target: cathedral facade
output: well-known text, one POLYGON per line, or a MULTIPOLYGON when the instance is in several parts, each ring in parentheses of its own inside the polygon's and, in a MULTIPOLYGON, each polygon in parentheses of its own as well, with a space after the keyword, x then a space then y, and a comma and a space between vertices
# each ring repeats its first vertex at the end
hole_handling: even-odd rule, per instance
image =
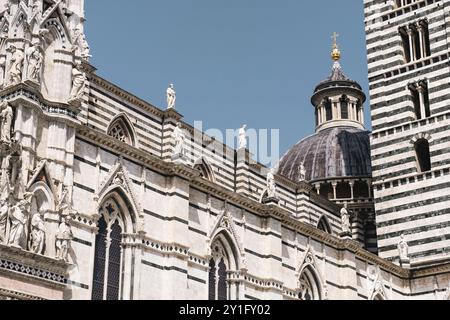
POLYGON ((408 187, 400 187, 403 192, 413 187, 416 193, 406 191, 399 202, 421 201, 424 188, 443 187, 431 194, 434 199, 446 191, 445 149, 434 146, 445 146, 445 101, 437 98, 445 88, 445 72, 438 67, 448 61, 448 50, 440 44, 447 35, 438 25, 446 13, 448 1, 401 1, 365 0, 374 130, 372 135, 365 129, 364 108, 366 97, 360 85, 346 76, 340 63, 340 51, 335 41, 331 74, 313 90, 312 104, 316 111, 316 133, 298 143, 282 158, 278 167, 271 169, 253 161, 245 142, 245 129, 238 150, 233 149, 185 123, 176 109, 176 91, 171 85, 167 92, 167 109, 159 108, 129 93, 97 75, 95 67, 89 63, 90 51, 84 33, 84 0, 0 0, 0 160, 0 299, 133 300, 157 299, 202 300, 373 300, 448 299, 450 295, 450 265, 446 260, 444 224, 438 226, 439 217, 423 203, 403 209, 391 209, 398 193, 390 179, 391 191, 384 190, 386 183, 378 163, 384 156, 390 161, 380 162, 394 172, 396 152, 406 152, 398 145, 411 143, 426 154, 425 138, 429 143, 430 153, 435 152, 429 163, 421 158, 417 162, 421 172, 391 179, 406 179, 408 187), (418 12, 429 22, 427 31, 410 39, 419 39, 409 56, 402 49, 403 30, 385 22, 406 19, 418 12), (403 217, 416 217, 415 223, 430 223, 438 240, 427 243, 435 252, 422 248, 425 229, 401 227, 403 217), (407 81, 406 89, 427 87, 431 93, 414 95, 408 101, 400 90, 407 81), (403 108, 412 114, 424 111, 420 120, 397 118, 403 108), (381 54, 375 48, 383 41, 395 41, 391 50, 381 54), (382 100, 392 112, 380 113, 377 98, 382 100), (402 68, 412 81, 414 73, 420 71, 416 86, 402 75, 402 68), (392 111, 390 94, 397 95, 400 106, 392 111), (400 33, 389 38, 383 28, 388 25, 400 33), (402 54, 414 61, 399 63, 402 54), (385 219, 399 220, 386 228, 385 219), (387 73, 392 74, 393 83, 386 83, 387 73), (435 145, 428 139, 432 134, 435 145))

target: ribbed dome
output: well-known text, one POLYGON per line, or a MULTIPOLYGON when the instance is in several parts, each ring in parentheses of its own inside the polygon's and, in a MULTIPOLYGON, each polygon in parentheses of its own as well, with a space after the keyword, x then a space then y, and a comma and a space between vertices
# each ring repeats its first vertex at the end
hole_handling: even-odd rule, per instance
POLYGON ((300 170, 303 162, 306 170, 306 180, 310 181, 330 178, 345 177, 371 176, 372 172, 371 167, 370 145, 369 132, 349 127, 336 127, 321 131, 316 134, 301 141, 285 154, 281 160, 278 169, 278 174, 282 175, 292 180, 297 182, 301 181, 301 175, 300 170))

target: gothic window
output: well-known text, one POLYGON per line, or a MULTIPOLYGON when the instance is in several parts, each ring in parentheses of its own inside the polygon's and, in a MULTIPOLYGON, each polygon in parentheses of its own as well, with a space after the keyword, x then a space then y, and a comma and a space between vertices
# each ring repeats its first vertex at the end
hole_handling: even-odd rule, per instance
POLYGON ((349 101, 347 97, 347 96, 343 95, 340 101, 341 107, 341 119, 349 119, 349 101))
POLYGON ((317 227, 320 230, 325 232, 329 234, 332 234, 331 228, 325 216, 323 216, 320 220, 317 227))
POLYGON ((120 294, 122 251, 121 245, 122 241, 122 228, 120 218, 120 212, 119 208, 114 200, 109 199, 102 208, 102 216, 99 221, 98 226, 99 231, 96 237, 94 268, 94 273, 92 291, 92 300, 120 300, 120 294))
POLYGON ((216 181, 212 170, 210 165, 209 164, 204 158, 199 158, 194 165, 194 169, 198 171, 199 172, 201 177, 212 182, 216 181))
POLYGON ((229 259, 226 251, 223 245, 220 240, 216 240, 211 247, 212 257, 210 261, 209 282, 209 300, 228 300, 228 290, 227 275, 229 268, 229 259))
POLYGON ((311 266, 307 266, 309 267, 305 268, 300 277, 299 282, 300 290, 299 295, 299 299, 307 301, 314 300, 321 300, 321 293, 319 287, 319 282, 315 273, 311 266))
POLYGON ((426 172, 431 171, 432 167, 431 164, 430 149, 429 142, 425 139, 419 139, 414 145, 420 173, 421 172, 426 172))
POLYGON ((135 141, 131 122, 128 119, 125 115, 119 115, 116 119, 112 121, 107 132, 108 135, 114 138, 119 141, 130 145, 134 145, 135 141))

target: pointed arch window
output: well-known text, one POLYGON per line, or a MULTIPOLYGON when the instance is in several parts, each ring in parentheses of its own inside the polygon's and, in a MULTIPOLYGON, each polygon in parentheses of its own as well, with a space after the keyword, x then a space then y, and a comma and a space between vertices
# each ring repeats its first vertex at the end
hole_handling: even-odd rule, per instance
POLYGON ((203 158, 199 158, 194 165, 194 169, 198 171, 199 172, 201 177, 212 182, 216 181, 211 167, 207 161, 203 158))
POLYGON ((108 129, 107 134, 117 140, 130 145, 134 146, 135 144, 134 132, 131 123, 125 115, 119 115, 116 119, 112 121, 108 129))
POLYGON ((98 224, 98 233, 96 237, 94 267, 94 273, 92 291, 92 300, 120 300, 120 289, 122 270, 121 272, 122 262, 122 233, 123 229, 122 224, 120 210, 116 202, 112 199, 106 201, 101 210, 102 216, 98 224))
POLYGON ((315 272, 310 265, 303 270, 303 271, 300 277, 299 282, 300 290, 299 295, 299 299, 308 301, 309 300, 321 300, 321 293, 318 280, 315 272))
POLYGON ((230 264, 229 258, 224 246, 220 240, 216 240, 211 247, 212 257, 210 261, 209 282, 209 300, 228 300, 228 289, 227 276, 230 264))
POLYGON ((325 232, 329 234, 332 234, 331 228, 325 216, 323 216, 319 221, 317 228, 320 230, 325 232))

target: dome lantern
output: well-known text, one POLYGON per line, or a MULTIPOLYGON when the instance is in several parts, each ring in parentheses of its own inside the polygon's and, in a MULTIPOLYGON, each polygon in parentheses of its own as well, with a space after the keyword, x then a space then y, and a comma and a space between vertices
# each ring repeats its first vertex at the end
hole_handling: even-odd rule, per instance
POLYGON ((337 42, 337 33, 333 33, 333 43, 331 57, 334 62, 330 76, 319 84, 316 88, 311 101, 316 110, 316 132, 330 128, 346 126, 364 130, 364 104, 366 97, 360 85, 346 76, 343 71, 340 62, 342 55, 337 42))

